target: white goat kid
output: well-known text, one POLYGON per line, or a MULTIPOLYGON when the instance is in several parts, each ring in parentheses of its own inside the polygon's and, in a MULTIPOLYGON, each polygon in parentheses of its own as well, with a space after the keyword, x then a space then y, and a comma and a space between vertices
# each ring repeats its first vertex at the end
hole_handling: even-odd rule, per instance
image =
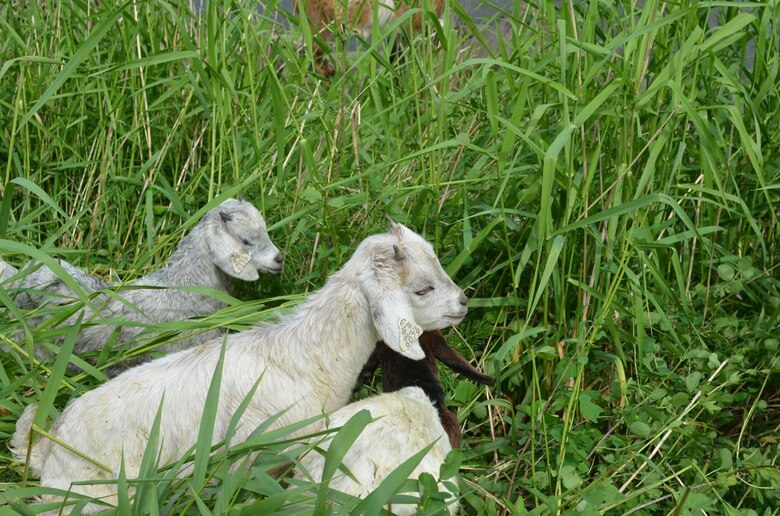
MULTIPOLYGON (((259 272, 280 273, 284 259, 271 241, 262 215, 252 204, 242 200, 228 199, 208 212, 203 218, 180 243, 164 267, 127 285, 133 288, 121 291, 119 296, 99 295, 92 300, 99 313, 86 306, 82 314, 82 321, 92 323, 81 330, 74 349, 76 353, 100 350, 117 331, 116 344, 129 343, 133 347, 142 344, 142 339, 136 339, 147 327, 166 322, 208 315, 226 307, 224 303, 210 296, 186 290, 190 286, 206 287, 227 293, 231 291, 234 278, 250 281, 258 280, 259 272), (106 319, 121 320, 121 324, 100 324, 106 319)), ((47 302, 61 304, 72 300, 77 296, 49 267, 41 266, 21 280, 16 304, 22 307, 33 308, 47 302)), ((88 274, 61 259, 60 264, 87 295, 114 285, 88 274)), ((206 332, 192 333, 159 347, 159 351, 170 352, 179 350, 210 340, 220 334, 221 329, 206 332)), ((73 324, 79 314, 74 314, 66 323, 73 324)), ((36 326, 42 322, 39 318, 30 322, 36 326)))
MULTIPOLYGON (((417 234, 391 221, 389 233, 367 237, 340 271, 332 275, 325 285, 278 322, 227 336, 213 442, 222 440, 233 415, 261 376, 258 387, 241 418, 231 444, 242 442, 265 420, 284 411, 270 426, 270 430, 338 409, 347 403, 357 377, 379 340, 384 340, 390 348, 416 361, 425 357, 417 338, 423 331, 443 328, 461 321, 466 312, 466 297, 442 269, 430 245, 417 234)), ((29 464, 34 473, 40 473, 42 486, 67 489, 77 480, 117 479, 122 455, 128 479, 136 476, 159 405, 163 403, 159 434, 161 462, 168 462, 178 457, 195 443, 206 396, 223 344, 221 337, 204 345, 169 355, 132 369, 69 403, 49 432, 58 439, 112 469, 109 473, 49 440, 42 439, 32 447, 29 464)), ((24 459, 27 451, 27 439, 35 408, 30 406, 21 417, 11 444, 17 458, 24 459)), ((115 503, 116 485, 73 485, 72 490, 115 503)), ((310 426, 294 434, 300 436, 314 429, 310 426)))
MULTIPOLYGON (((327 418, 327 428, 340 428, 362 409, 368 411, 373 419, 361 433, 343 458, 341 463, 348 469, 355 480, 338 471, 328 484, 329 488, 363 499, 380 486, 381 482, 404 462, 429 445, 434 444, 417 465, 408 478, 417 479, 421 473, 428 473, 438 480, 440 467, 452 447, 440 420, 438 411, 424 391, 418 386, 409 386, 394 392, 376 395, 350 404, 338 410, 327 418)), ((313 481, 321 482, 326 456, 311 451, 300 460, 300 469, 295 472, 296 478, 306 478, 301 470, 306 471, 313 481)), ((455 499, 457 495, 457 480, 452 480, 449 487, 445 482, 444 489, 449 493, 447 501, 449 512, 455 515, 459 506, 455 499)), ((417 514, 417 504, 394 504, 388 508, 395 514, 402 515, 417 514)), ((317 445, 324 451, 328 451, 333 435, 317 445)))
MULTIPOLYGON (((411 473, 410 478, 419 478, 420 474, 427 473, 438 479, 441 466, 450 450, 460 446, 461 432, 455 413, 447 408, 437 368, 438 360, 456 372, 479 384, 494 385, 494 379, 481 373, 448 344, 439 331, 425 331, 418 339, 426 356, 423 360, 413 361, 393 351, 381 342, 361 373, 361 378, 372 375, 377 366, 381 366, 383 393, 349 404, 330 415, 325 426, 338 429, 362 410, 367 410, 373 419, 360 434, 341 460, 353 476, 338 472, 329 480, 328 487, 363 499, 380 486, 392 471, 428 445, 434 444, 411 473)), ((295 475, 299 480, 308 476, 315 482, 321 482, 325 463, 325 455, 310 451, 300 459, 295 475)), ((458 478, 442 481, 444 491, 449 493, 446 503, 451 514, 457 513, 459 505, 456 500, 458 478)), ((418 510, 417 503, 407 504, 393 504, 389 509, 398 515, 415 514, 418 510)), ((332 433, 316 444, 321 450, 328 451, 333 437, 332 433)))

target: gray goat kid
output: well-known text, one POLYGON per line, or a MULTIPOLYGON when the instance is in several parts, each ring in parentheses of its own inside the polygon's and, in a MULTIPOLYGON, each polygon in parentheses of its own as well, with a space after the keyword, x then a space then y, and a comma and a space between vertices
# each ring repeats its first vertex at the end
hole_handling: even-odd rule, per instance
MULTIPOLYGON (((80 332, 74 348, 76 353, 101 350, 116 332, 115 344, 129 343, 132 348, 144 343, 136 339, 147 326, 212 314, 227 305, 213 297, 186 289, 191 286, 204 287, 227 293, 231 292, 234 278, 250 281, 258 280, 260 272, 277 274, 282 270, 283 259, 278 249, 270 240, 263 217, 253 205, 243 200, 228 199, 208 212, 188 235, 184 237, 164 267, 127 285, 131 287, 117 295, 99 294, 92 299, 92 305, 98 309, 99 315, 87 306, 83 310, 82 321, 87 323, 80 332), (104 320, 122 321, 121 325, 105 324, 104 320)), ((46 266, 42 266, 22 279, 16 287, 20 292, 15 303, 21 307, 34 308, 45 302, 60 304, 76 297, 74 292, 46 266)), ((90 275, 60 259, 60 264, 88 295, 115 285, 90 275)), ((221 334, 221 329, 188 335, 159 347, 159 351, 172 352, 207 341, 221 334)), ((79 314, 70 317, 66 323, 74 323, 79 314)), ((139 358, 130 361, 129 366, 144 360, 139 358)), ((39 318, 32 324, 41 324, 39 318)), ((113 369, 109 374, 121 372, 113 369)))

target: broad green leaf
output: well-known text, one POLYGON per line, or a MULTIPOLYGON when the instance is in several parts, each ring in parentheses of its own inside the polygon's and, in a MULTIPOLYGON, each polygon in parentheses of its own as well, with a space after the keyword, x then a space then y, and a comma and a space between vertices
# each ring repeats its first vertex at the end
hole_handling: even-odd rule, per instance
POLYGON ((650 425, 644 422, 640 421, 635 421, 629 424, 629 429, 633 434, 643 438, 649 437, 652 431, 650 425))
POLYGON ((599 416, 603 410, 603 409, 592 401, 590 394, 584 392, 579 394, 579 406, 581 415, 586 419, 593 422, 597 421, 599 416))

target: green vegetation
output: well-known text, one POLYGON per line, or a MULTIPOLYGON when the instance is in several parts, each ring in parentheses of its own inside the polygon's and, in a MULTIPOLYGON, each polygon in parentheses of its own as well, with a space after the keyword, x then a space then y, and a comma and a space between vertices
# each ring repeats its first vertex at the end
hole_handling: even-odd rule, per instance
MULTIPOLYGON (((780 250, 777 231, 780 202, 780 4, 776 2, 659 2, 543 1, 503 13, 500 36, 489 45, 457 0, 447 2, 442 26, 430 15, 424 34, 407 35, 408 16, 354 44, 337 37, 331 51, 338 72, 331 81, 315 76, 311 60, 318 42, 305 23, 272 2, 263 17, 256 2, 211 1, 200 15, 165 0, 152 2, 13 2, 0 5, 0 256, 13 264, 59 255, 106 278, 129 280, 161 264, 184 233, 209 206, 241 191, 263 211, 287 261, 283 276, 242 287, 233 306, 197 324, 248 327, 318 286, 345 261, 362 237, 383 229, 386 213, 428 237, 451 274, 470 296, 470 314, 448 340, 499 380, 496 389, 478 388, 443 371, 444 385, 465 427, 463 448, 445 469, 460 471, 464 513, 775 514, 780 509, 780 352, 780 250), (401 56, 390 61, 394 40, 401 42, 401 56)), ((209 456, 206 438, 193 449, 191 477, 174 478, 184 462, 157 470, 151 446, 135 498, 120 497, 120 512, 217 513, 244 508, 249 515, 279 510, 306 513, 329 504, 340 514, 358 503, 292 489, 267 473, 284 459, 285 431, 258 431, 253 441, 209 456), (252 473, 229 471, 224 464, 245 459, 250 451, 261 452, 252 473)), ((55 337, 74 333, 70 328, 27 328, 5 290, 0 288, 0 339, 5 347, 0 363, 0 502, 13 501, 15 510, 42 491, 4 447, 24 406, 37 402, 53 418, 70 400, 104 381, 97 368, 81 374, 67 369, 68 355, 40 362, 29 356, 34 343, 52 347, 55 337)), ((356 420, 342 430, 345 443, 366 423, 356 420)), ((428 510, 440 503, 423 479, 428 510)), ((359 510, 378 506, 374 497, 359 510)), ((56 312, 63 319, 75 306, 56 312)))

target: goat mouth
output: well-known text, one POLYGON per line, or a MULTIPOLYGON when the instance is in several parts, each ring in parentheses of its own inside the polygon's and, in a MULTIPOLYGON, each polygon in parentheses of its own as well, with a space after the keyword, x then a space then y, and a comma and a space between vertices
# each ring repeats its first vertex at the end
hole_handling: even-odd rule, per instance
POLYGON ((283 269, 283 265, 281 265, 277 267, 271 267, 263 266, 262 268, 265 272, 273 274, 277 274, 281 273, 283 269))
POLYGON ((465 317, 466 313, 464 312, 465 313, 455 315, 451 314, 445 314, 444 317, 455 321, 458 322, 462 321, 465 317))

